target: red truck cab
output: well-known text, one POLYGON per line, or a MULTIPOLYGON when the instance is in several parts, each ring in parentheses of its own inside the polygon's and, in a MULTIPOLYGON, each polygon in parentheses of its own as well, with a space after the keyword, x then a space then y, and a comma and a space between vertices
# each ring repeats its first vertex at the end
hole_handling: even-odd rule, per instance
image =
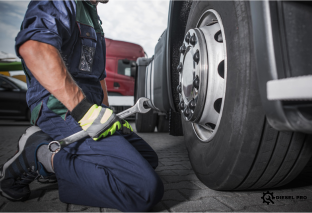
MULTIPOLYGON (((106 38, 106 75, 107 73, 106 81, 108 96, 133 96, 134 92, 135 78, 134 78, 136 70, 136 62, 137 58, 146 56, 145 55, 143 48, 139 45, 132 43, 122 41, 118 41, 106 38)), ((111 105, 116 105, 112 103, 111 105)))

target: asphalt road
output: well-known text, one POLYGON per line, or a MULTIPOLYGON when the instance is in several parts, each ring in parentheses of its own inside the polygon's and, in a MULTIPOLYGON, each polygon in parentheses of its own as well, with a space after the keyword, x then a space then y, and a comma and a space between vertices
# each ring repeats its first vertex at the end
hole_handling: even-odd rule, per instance
MULTIPOLYGON (((215 191, 208 188, 199 181, 194 173, 188 160, 187 154, 182 137, 173 137, 166 133, 150 133, 138 134, 152 146, 159 156, 159 166, 156 170, 165 184, 165 193, 161 202, 154 207, 153 211, 189 212, 193 212, 197 211, 201 212, 234 211, 246 212, 258 211, 262 212, 267 211, 285 211, 298 212, 303 211, 312 212, 312 160, 309 164, 299 176, 298 178, 288 185, 278 189, 270 189, 269 191, 276 198, 282 196, 287 196, 294 199, 273 199, 274 204, 270 202, 268 204, 261 198, 267 190, 235 192, 225 192, 215 191)), ((66 204, 59 201, 57 183, 53 184, 43 184, 35 181, 30 185, 32 192, 30 199, 24 202, 12 202, 0 196, 0 212, 46 212, 50 211, 55 212, 115 212, 115 209, 99 208, 69 204, 66 204)), ((16 144, 19 137, 27 127, 28 123, 21 120, 16 121, 4 120, 0 120, 0 164, 4 163, 8 157, 15 153, 16 149, 16 144)), ((266 194, 265 196, 267 203, 270 195, 266 194)))

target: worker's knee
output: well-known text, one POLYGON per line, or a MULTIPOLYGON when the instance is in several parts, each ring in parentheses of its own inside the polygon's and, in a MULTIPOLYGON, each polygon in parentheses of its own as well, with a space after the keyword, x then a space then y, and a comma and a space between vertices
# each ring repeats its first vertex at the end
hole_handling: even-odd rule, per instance
POLYGON ((147 180, 149 184, 148 183, 148 187, 147 192, 148 192, 151 199, 150 203, 154 204, 158 203, 162 198, 164 193, 164 186, 162 181, 159 176, 155 173, 155 174, 152 179, 147 180))
POLYGON ((152 169, 156 169, 158 165, 158 156, 155 151, 152 155, 151 159, 149 161, 150 165, 154 168, 152 169))
POLYGON ((161 180, 157 174, 154 171, 152 176, 147 177, 142 185, 140 196, 144 198, 144 199, 137 200, 136 208, 131 210, 136 212, 141 211, 147 211, 151 210, 153 206, 154 206, 162 199, 164 192, 164 186, 161 180))

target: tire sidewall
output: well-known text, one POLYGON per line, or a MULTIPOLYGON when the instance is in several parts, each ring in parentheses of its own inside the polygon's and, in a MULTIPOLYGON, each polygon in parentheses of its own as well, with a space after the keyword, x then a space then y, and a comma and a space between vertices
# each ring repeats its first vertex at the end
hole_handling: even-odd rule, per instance
POLYGON ((189 16, 186 28, 186 32, 190 29, 195 28, 198 21, 202 14, 209 9, 214 9, 220 14, 224 27, 227 51, 227 74, 226 93, 224 103, 222 118, 216 134, 210 142, 201 142, 197 137, 190 122, 187 122, 182 118, 184 137, 190 160, 193 168, 199 179, 211 188, 224 190, 235 189, 244 179, 250 169, 258 148, 261 135, 262 128, 265 121, 258 90, 257 76, 253 54, 251 28, 250 23, 249 6, 247 2, 223 2, 199 1, 193 3, 189 16))

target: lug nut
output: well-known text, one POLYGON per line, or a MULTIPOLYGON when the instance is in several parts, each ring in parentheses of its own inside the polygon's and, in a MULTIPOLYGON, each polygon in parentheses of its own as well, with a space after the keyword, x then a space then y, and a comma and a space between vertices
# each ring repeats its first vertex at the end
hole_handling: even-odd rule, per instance
POLYGON ((179 104, 180 109, 183 110, 185 107, 183 99, 179 104))
POLYGON ((186 116, 187 118, 190 114, 191 113, 189 108, 186 108, 184 111, 185 118, 186 116))
POLYGON ((195 101, 196 100, 192 99, 189 104, 189 108, 192 110, 194 110, 196 105, 195 102, 195 101))
POLYGON ((181 73, 183 69, 183 65, 181 61, 177 68, 178 72, 181 73))
POLYGON ((185 38, 185 40, 189 45, 190 40, 190 36, 191 37, 189 32, 188 32, 185 38))
POLYGON ((194 33, 190 39, 190 43, 194 46, 195 45, 197 40, 196 41, 196 37, 194 33))
POLYGON ((180 83, 177 87, 177 92, 180 93, 181 93, 182 89, 181 91, 181 85, 180 83))
POLYGON ((199 87, 199 78, 197 74, 195 78, 193 81, 193 85, 198 91, 199 87))
POLYGON ((198 49, 194 55, 193 54, 193 59, 198 65, 198 63, 200 59, 199 56, 200 58, 199 51, 198 49))
POLYGON ((180 53, 185 54, 186 48, 185 44, 183 44, 180 48, 180 53))

